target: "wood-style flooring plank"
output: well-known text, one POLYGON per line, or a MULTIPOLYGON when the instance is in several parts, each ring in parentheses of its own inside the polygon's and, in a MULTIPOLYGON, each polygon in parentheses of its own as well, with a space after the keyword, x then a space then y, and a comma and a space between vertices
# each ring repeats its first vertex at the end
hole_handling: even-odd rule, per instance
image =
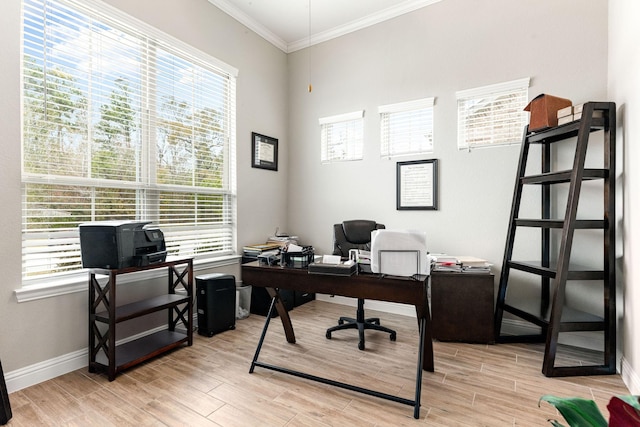
MULTIPOLYGON (((252 375, 249 370, 265 318, 254 314, 236 322, 236 328, 207 338, 194 333, 194 346, 180 348, 119 374, 111 383, 103 373, 90 373, 84 368, 10 394, 13 417, 7 427, 72 426, 136 426, 288 427, 485 426, 549 426, 548 418, 562 419, 554 408, 545 402, 538 404, 541 395, 578 396, 593 399, 607 418, 606 405, 612 395, 629 394, 619 375, 548 378, 541 373, 544 346, 539 344, 498 344, 494 345, 434 342, 435 372, 423 372, 420 418, 414 420, 412 407, 257 367, 252 375)), ((329 341, 325 336, 326 329, 336 324, 339 316, 354 316, 356 308, 315 301, 293 309, 291 316, 297 340, 295 344, 287 343, 279 318, 273 318, 260 356, 261 361, 360 386, 413 399, 418 346, 417 325, 414 318, 368 310, 366 315, 380 317, 383 324, 397 331, 397 341, 391 342, 387 333, 366 331, 366 351, 358 350, 357 330, 337 331, 329 341)), ((593 363, 594 352, 563 348, 563 362, 593 363)))

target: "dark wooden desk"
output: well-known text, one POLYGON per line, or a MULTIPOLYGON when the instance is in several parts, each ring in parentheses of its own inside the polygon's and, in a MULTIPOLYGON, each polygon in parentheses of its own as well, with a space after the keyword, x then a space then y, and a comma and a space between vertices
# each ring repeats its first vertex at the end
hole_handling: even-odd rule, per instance
POLYGON ((339 276, 315 274, 309 274, 307 269, 296 269, 262 265, 254 262, 242 265, 242 282, 253 286, 266 288, 272 298, 271 308, 266 318, 264 327, 251 365, 250 372, 257 366, 382 398, 409 405, 414 407, 414 417, 419 419, 420 395, 423 369, 434 372, 434 365, 430 316, 427 295, 427 286, 428 276, 421 276, 419 281, 409 278, 364 274, 349 276, 339 276), (287 341, 295 344, 295 336, 289 314, 279 297, 278 290, 281 287, 285 289, 401 303, 415 305, 420 337, 419 344, 415 399, 411 400, 319 377, 277 366, 267 364, 257 361, 270 322, 273 309, 277 310, 283 325, 287 341))

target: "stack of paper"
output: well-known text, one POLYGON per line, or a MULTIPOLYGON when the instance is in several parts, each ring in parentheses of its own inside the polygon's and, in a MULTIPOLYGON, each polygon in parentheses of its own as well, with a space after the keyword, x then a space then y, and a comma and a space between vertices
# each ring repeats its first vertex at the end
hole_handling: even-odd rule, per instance
POLYGON ((452 256, 444 254, 430 254, 429 257, 431 261, 432 265, 432 271, 444 271, 461 272, 461 266, 457 257, 452 256))
POLYGON ((453 256, 442 254, 429 254, 432 264, 432 271, 466 272, 472 273, 489 273, 492 265, 487 261, 483 259, 471 256, 453 256))
POLYGON ((461 266, 463 272, 485 273, 489 273, 490 271, 491 264, 485 260, 480 258, 469 256, 458 256, 461 266))

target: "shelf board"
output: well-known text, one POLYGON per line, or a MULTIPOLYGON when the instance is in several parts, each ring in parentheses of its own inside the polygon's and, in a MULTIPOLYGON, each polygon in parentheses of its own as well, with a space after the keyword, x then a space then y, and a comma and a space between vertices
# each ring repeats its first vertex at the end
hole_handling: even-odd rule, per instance
MULTIPOLYGON (((558 219, 531 219, 517 218, 515 221, 516 226, 528 227, 551 228, 556 228, 560 229, 564 227, 564 220, 558 219)), ((574 229, 607 229, 607 221, 603 220, 576 220, 574 223, 574 229)))
MULTIPOLYGON (((115 367, 116 373, 154 357, 188 342, 188 335, 184 332, 163 330, 116 346, 115 353, 115 367)), ((109 366, 105 355, 101 354, 96 360, 96 364, 100 365, 105 368, 109 366)))
MULTIPOLYGON (((583 117, 582 119, 558 126, 529 133, 527 137, 530 143, 551 143, 560 141, 569 138, 577 136, 582 122, 587 118, 583 117)), ((612 117, 611 111, 615 114, 615 103, 611 102, 590 102, 593 106, 593 112, 602 111, 602 117, 592 117, 590 132, 593 132, 605 129, 607 123, 606 116, 612 117)))
MULTIPOLYGON (((115 320, 116 323, 128 320, 158 311, 173 307, 182 304, 189 302, 189 297, 184 295, 172 294, 166 294, 128 304, 122 306, 116 307, 115 320)), ((95 320, 105 323, 109 323, 109 314, 106 310, 95 315, 95 320)))
MULTIPOLYGON (((559 332, 584 331, 600 331, 605 330, 605 323, 602 317, 566 306, 562 308, 561 324, 559 332)), ((549 325, 550 319, 550 309, 542 316, 533 314, 508 304, 503 304, 504 311, 508 312, 539 326, 544 327, 549 325)))
MULTIPOLYGON (((565 170, 563 171, 551 172, 547 173, 525 176, 521 178, 522 184, 547 184, 570 183, 573 172, 572 170, 565 170)), ((604 169, 584 169, 583 174, 583 180, 587 180, 604 179, 608 177, 608 171, 604 169)))
MULTIPOLYGON (((508 261, 509 267, 514 269, 531 273, 546 277, 555 278, 557 271, 555 263, 551 263, 551 265, 547 267, 542 265, 541 261, 508 261)), ((570 265, 568 273, 567 280, 603 280, 605 275, 603 270, 598 270, 587 267, 575 265, 570 265)))

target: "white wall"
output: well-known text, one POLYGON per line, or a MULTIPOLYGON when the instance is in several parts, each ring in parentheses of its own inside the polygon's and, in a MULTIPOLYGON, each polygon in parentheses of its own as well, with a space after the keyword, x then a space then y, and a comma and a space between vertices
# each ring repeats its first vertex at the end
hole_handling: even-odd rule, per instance
MULTIPOLYGON (((285 191, 275 191, 286 186, 287 166, 287 60, 285 54, 205 0, 107 0, 109 4, 239 69, 237 89, 237 116, 238 224, 238 242, 240 246, 265 240, 277 226, 285 227, 287 215, 287 196, 285 191), (275 172, 251 168, 250 139, 252 130, 280 139, 280 172, 275 172)), ((88 326, 87 291, 18 304, 13 291, 21 286, 21 234, 20 145, 20 0, 0 1, 0 54, 0 88, 2 95, 0 106, 0 176, 2 184, 0 188, 2 235, 0 242, 0 272, 0 356, 5 374, 14 374, 24 369, 32 369, 37 364, 82 353, 87 348, 88 326)), ((149 288, 139 284, 130 284, 117 291, 122 300, 140 298, 149 288)), ((221 269, 239 278, 239 267, 235 264, 221 269)))
POLYGON ((640 39, 640 29, 637 24, 637 18, 640 14, 640 3, 634 0, 609 0, 609 96, 617 103, 618 113, 618 127, 619 167, 617 178, 619 193, 624 196, 624 202, 619 210, 620 237, 618 247, 618 272, 620 276, 619 299, 624 299, 623 316, 619 322, 620 334, 624 343, 623 352, 622 375, 632 394, 640 394, 640 284, 640 219, 640 171, 637 166, 640 162, 640 72, 640 51, 636 42, 640 39))
MULTIPOLYGON (((456 91, 526 77, 531 77, 530 99, 542 92, 568 98, 576 103, 606 99, 607 79, 607 0, 590 1, 587 8, 581 0, 475 0, 446 0, 397 18, 289 55, 290 149, 290 228, 323 254, 331 251, 331 225, 345 219, 372 218, 391 228, 413 228, 427 231, 429 251, 482 257, 495 264, 496 282, 502 260, 520 145, 467 151, 457 150, 456 91), (435 151, 432 155, 386 159, 379 156, 379 130, 378 105, 435 96, 435 151), (363 161, 321 165, 319 159, 319 132, 318 117, 365 109, 365 149, 363 161), (419 158, 439 158, 439 209, 435 211, 396 211, 396 162, 419 158), (312 94, 306 91, 309 81, 313 84, 312 94)), ((529 249, 539 254, 539 247, 532 243, 529 249)))

